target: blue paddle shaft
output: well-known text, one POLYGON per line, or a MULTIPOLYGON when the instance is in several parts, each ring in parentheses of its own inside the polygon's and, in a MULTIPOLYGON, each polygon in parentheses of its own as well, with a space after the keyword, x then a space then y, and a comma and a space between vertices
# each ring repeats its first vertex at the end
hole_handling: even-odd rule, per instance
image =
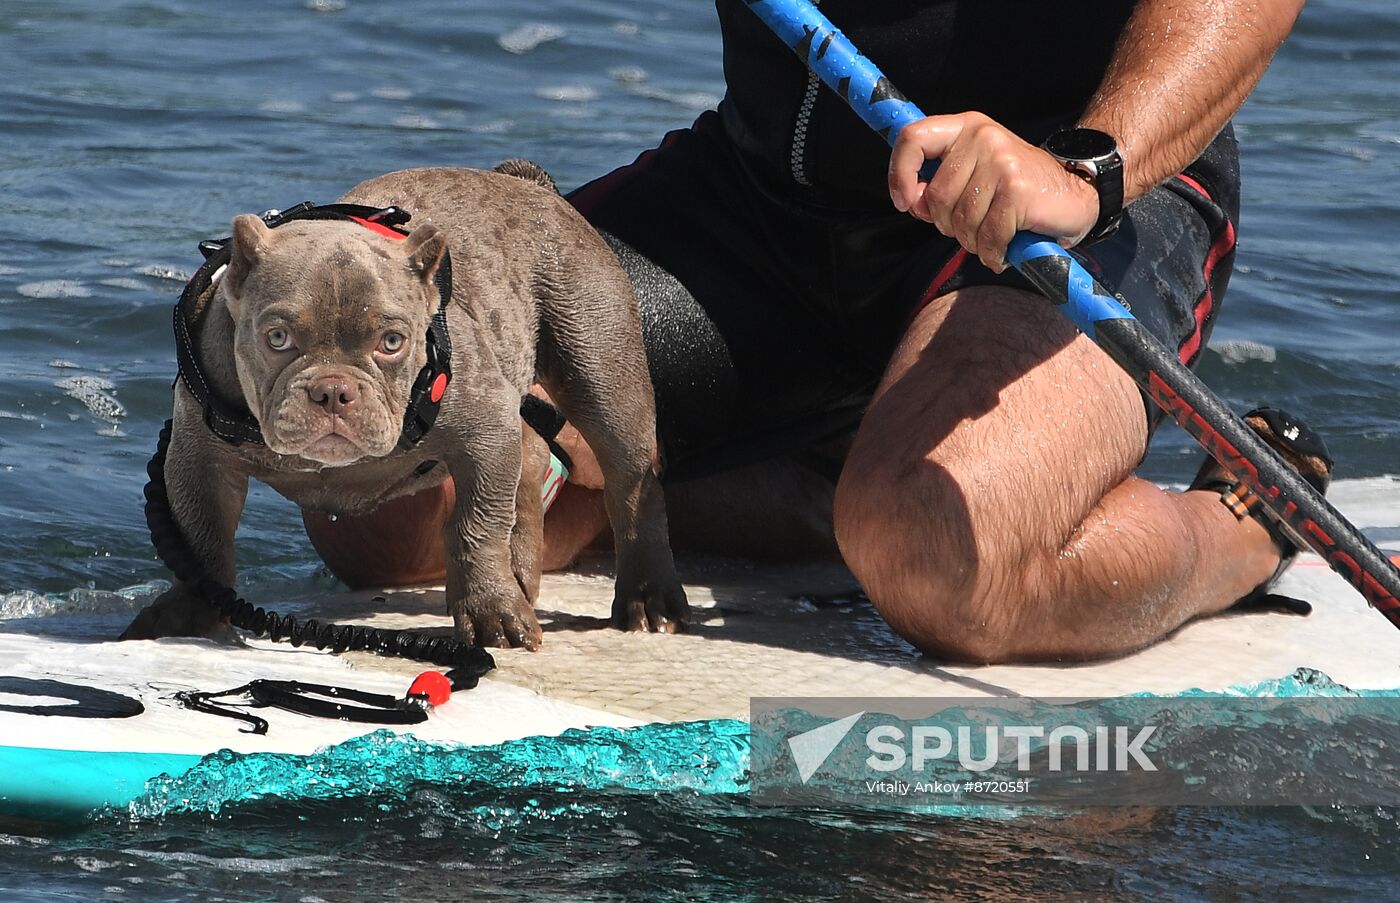
MULTIPOLYGON (((1298 545, 1317 552, 1398 628, 1400 624, 1400 570, 1216 397, 1175 355, 1133 318, 1123 302, 1097 283, 1077 260, 1047 236, 1021 231, 1012 238, 1006 259, 1069 318, 1079 330, 1101 347, 1158 405, 1199 442, 1225 469, 1255 492, 1266 511, 1298 545)), ((924 115, 807 0, 746 0, 748 6, 830 87, 839 93, 866 123, 892 145, 904 127, 924 115)), ((930 179, 936 160, 921 168, 920 178, 930 179)))
POLYGON ((853 110, 876 132, 892 144, 903 127, 924 118, 924 114, 901 94, 872 62, 862 55, 840 31, 810 3, 779 0, 749 0, 750 7, 780 39, 804 60, 810 69, 852 106, 853 110))
MULTIPOLYGON (((899 92, 874 63, 862 55, 828 18, 807 0, 749 0, 749 7, 786 44, 878 134, 893 146, 902 128, 925 117, 922 111, 899 92)), ((1093 340, 1097 324, 1105 320, 1131 318, 1131 314, 1113 294, 1100 286, 1079 262, 1049 237, 1022 231, 1013 238, 1007 250, 1007 261, 1058 303, 1075 326, 1093 340)), ((920 177, 931 177, 933 167, 925 165, 920 177)))

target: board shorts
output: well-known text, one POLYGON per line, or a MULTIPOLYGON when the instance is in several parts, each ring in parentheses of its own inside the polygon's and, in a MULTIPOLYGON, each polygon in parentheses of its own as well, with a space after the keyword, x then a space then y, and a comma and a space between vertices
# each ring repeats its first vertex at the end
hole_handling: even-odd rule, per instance
MULTIPOLYGON (((780 456, 795 456, 853 434, 906 327, 923 306, 942 294, 968 286, 1001 285, 1033 290, 1015 270, 996 275, 931 226, 897 212, 824 209, 760 179, 728 139, 716 113, 710 111, 631 163, 576 190, 568 198, 607 239, 631 278, 637 297, 657 404, 658 435, 666 480, 694 478, 780 456)), ((1075 254, 1102 283, 1130 301, 1133 314, 1189 366, 1196 363, 1218 313, 1233 263, 1238 202, 1238 165, 1233 135, 1228 127, 1192 168, 1130 204, 1115 235, 1075 254)))

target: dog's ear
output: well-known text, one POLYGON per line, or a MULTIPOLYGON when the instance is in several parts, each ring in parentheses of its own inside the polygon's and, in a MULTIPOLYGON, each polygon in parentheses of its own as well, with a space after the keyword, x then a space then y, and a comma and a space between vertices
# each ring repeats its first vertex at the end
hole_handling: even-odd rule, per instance
POLYGON ((426 283, 431 283, 442 261, 447 249, 447 238, 435 225, 425 224, 414 229, 404 242, 404 249, 411 270, 426 283))
POLYGON ((226 288, 225 297, 232 314, 237 315, 236 308, 244 280, 275 241, 274 234, 258 216, 245 214, 234 218, 232 225, 231 256, 223 278, 226 288))

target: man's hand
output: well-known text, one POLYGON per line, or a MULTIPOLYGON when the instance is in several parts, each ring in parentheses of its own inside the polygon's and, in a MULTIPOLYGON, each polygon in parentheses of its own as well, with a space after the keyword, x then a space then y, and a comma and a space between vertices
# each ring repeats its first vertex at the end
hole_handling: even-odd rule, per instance
POLYGON ((1048 235, 1070 248, 1091 230, 1098 217, 1098 196, 1091 185, 1069 172, 1044 150, 1029 144, 983 114, 972 112, 955 115, 931 116, 903 128, 892 152, 888 174, 891 197, 895 207, 937 227, 941 233, 955 239, 994 273, 1006 270, 1006 248, 1016 231, 1028 230, 1048 235), (927 158, 941 161, 934 179, 925 186, 918 181, 918 173, 927 158))

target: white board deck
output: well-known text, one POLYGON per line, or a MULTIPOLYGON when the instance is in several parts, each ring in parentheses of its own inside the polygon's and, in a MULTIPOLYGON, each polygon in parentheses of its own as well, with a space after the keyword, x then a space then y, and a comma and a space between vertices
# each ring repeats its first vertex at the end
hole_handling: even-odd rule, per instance
MULTIPOLYGON (((1085 664, 981 667, 933 661, 897 638, 867 603, 853 602, 855 582, 839 567, 772 567, 735 563, 691 565, 686 576, 693 613, 691 629, 682 635, 623 634, 606 626, 612 583, 604 573, 546 575, 538 608, 546 636, 541 652, 493 651, 499 667, 474 690, 458 693, 425 723, 404 730, 424 740, 480 745, 597 726, 623 727, 645 722, 747 717, 750 696, 906 696, 1011 695, 1067 697, 1216 690, 1287 676, 1300 668, 1314 668, 1356 689, 1400 689, 1400 634, 1314 556, 1303 556, 1278 589, 1314 603, 1310 618, 1264 613, 1228 615, 1190 623, 1162 643, 1120 659, 1085 664)), ((400 696, 425 665, 363 654, 334 655, 262 641, 167 640, 121 644, 112 640, 131 616, 125 611, 100 614, 62 614, 0 621, 0 676, 53 680, 116 691, 142 700, 146 713, 126 719, 75 719, 0 711, 0 752, 4 748, 201 755, 218 750, 305 754, 377 728, 269 709, 256 710, 272 725, 265 736, 240 732, 240 722, 183 709, 172 698, 177 690, 223 691, 257 678, 296 679, 400 696)), ((285 613, 381 627, 449 631, 441 590, 413 590, 383 593, 312 594, 290 599, 266 591, 253 599, 285 613)), ((1400 479, 1383 478, 1338 483, 1332 494, 1339 507, 1383 545, 1400 546, 1400 479)), ((0 705, 34 705, 45 700, 0 694, 0 705)))

